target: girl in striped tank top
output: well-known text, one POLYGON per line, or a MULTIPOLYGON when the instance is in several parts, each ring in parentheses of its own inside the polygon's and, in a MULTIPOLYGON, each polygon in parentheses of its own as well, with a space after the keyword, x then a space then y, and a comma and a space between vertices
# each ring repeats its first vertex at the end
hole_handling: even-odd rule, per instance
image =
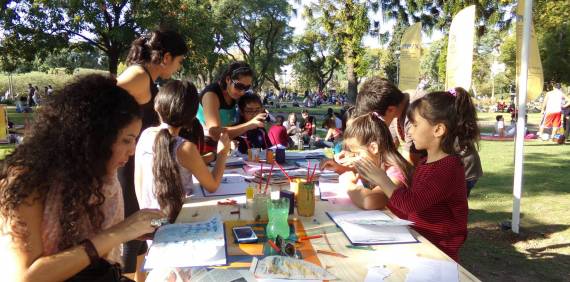
POLYGON ((477 123, 475 108, 469 95, 463 88, 455 88, 445 92, 433 92, 416 101, 411 104, 408 116, 412 124, 411 133, 416 148, 427 150, 427 158, 421 160, 415 170, 410 189, 399 189, 390 179, 384 170, 380 169, 368 160, 362 159, 356 163, 356 167, 361 177, 380 187, 384 193, 388 196, 390 205, 407 214, 408 219, 414 222, 414 228, 453 259, 459 261, 458 253, 467 236, 467 219, 468 213, 467 194, 464 169, 459 152, 466 150, 475 150, 475 145, 479 137, 479 129, 477 123))

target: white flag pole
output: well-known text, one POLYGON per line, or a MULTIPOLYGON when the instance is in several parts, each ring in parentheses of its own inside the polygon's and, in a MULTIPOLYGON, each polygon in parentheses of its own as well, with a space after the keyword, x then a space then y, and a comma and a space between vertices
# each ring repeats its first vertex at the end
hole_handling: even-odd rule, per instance
POLYGON ((515 165, 514 176, 513 199, 512 224, 511 228, 514 233, 519 233, 520 219, 520 209, 522 192, 523 178, 524 148, 525 126, 527 90, 528 72, 529 48, 531 26, 532 20, 532 0, 519 0, 521 1, 525 1, 525 7, 523 19, 523 37, 521 57, 521 64, 519 80, 518 99, 518 112, 515 151, 515 165))

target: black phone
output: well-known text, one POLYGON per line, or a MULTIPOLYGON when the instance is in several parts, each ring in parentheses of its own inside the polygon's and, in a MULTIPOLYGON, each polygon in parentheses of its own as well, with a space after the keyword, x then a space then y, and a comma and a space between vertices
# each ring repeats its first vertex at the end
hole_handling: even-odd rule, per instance
POLYGON ((255 233, 253 229, 249 226, 244 226, 240 227, 233 227, 232 229, 235 239, 236 242, 241 243, 254 243, 258 241, 258 238, 255 233))

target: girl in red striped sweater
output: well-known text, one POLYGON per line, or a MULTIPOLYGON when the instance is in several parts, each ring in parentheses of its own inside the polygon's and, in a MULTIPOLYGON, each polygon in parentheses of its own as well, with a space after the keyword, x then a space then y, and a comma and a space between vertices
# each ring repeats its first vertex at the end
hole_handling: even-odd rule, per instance
POLYGON ((411 189, 400 189, 390 180, 385 171, 380 169, 368 160, 362 159, 356 163, 356 167, 361 177, 380 187, 389 198, 389 203, 407 215, 409 220, 413 221, 416 230, 456 261, 460 260, 458 253, 467 236, 467 218, 468 212, 467 195, 464 171, 459 152, 465 149, 474 150, 479 137, 479 129, 477 123, 475 108, 468 93, 462 88, 455 88, 445 92, 433 92, 412 103, 408 115, 412 123, 411 136, 417 149, 425 149, 428 153, 427 158, 421 161, 416 168, 412 181, 411 189))

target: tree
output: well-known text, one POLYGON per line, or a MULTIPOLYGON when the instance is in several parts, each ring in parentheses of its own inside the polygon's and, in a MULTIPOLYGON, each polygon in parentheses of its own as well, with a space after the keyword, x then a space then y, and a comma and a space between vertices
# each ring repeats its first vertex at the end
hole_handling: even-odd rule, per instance
POLYGON ((143 1, 131 0, 109 0, 89 1, 85 0, 67 1, 35 1, 31 0, 19 1, 8 1, 3 17, 4 30, 11 38, 10 50, 17 52, 16 56, 28 59, 34 55, 36 51, 45 52, 65 46, 71 42, 84 42, 101 50, 108 58, 108 68, 110 73, 116 74, 119 60, 129 48, 130 44, 137 34, 138 28, 136 17, 143 8, 143 1))
POLYGON ((558 0, 538 0, 534 9, 534 21, 538 38, 540 53, 542 60, 545 81, 549 81, 553 80, 559 82, 570 83, 570 51, 570 21, 570 2, 558 0))
POLYGON ((423 54, 420 64, 421 64, 421 71, 420 69, 421 76, 427 78, 430 82, 433 89, 443 89, 445 82, 445 77, 447 42, 448 44, 447 37, 445 37, 436 41, 432 42, 429 48, 426 52, 422 52, 423 54))
POLYGON ((333 77, 334 73, 339 66, 342 59, 342 52, 340 47, 337 42, 328 36, 323 32, 318 30, 312 23, 308 23, 308 27, 302 35, 294 39, 294 51, 289 59, 293 64, 293 68, 297 75, 309 78, 312 82, 318 86, 318 92, 322 91, 328 83, 333 77))
POLYGON ((349 0, 345 1, 331 0, 321 0, 306 7, 305 8, 307 17, 315 19, 321 25, 331 38, 335 39, 341 47, 343 54, 346 74, 348 82, 348 98, 354 103, 357 93, 357 88, 359 80, 357 72, 365 54, 364 48, 362 46, 362 40, 365 34, 369 33, 370 22, 368 16, 369 9, 376 11, 379 7, 377 1, 369 1, 349 0))
POLYGON ((252 86, 256 89, 263 84, 266 79, 279 89, 279 84, 276 78, 284 64, 292 39, 292 30, 288 24, 291 8, 286 0, 260 0, 256 1, 240 0, 224 0, 212 2, 212 6, 215 19, 223 22, 227 31, 226 38, 232 45, 221 46, 222 51, 234 60, 242 59, 252 66, 257 73, 252 86))
MULTIPOLYGON (((477 35, 481 36, 487 32, 489 28, 497 28, 501 30, 507 30, 514 18, 511 16, 512 0, 497 0, 493 1, 487 0, 474 0, 460 1, 454 0, 450 1, 442 0, 434 0, 430 1, 394 1, 393 5, 383 7, 387 8, 384 13, 390 14, 395 18, 399 17, 407 20, 411 23, 420 21, 426 30, 430 30, 436 28, 446 33, 450 26, 454 15, 468 6, 475 5, 476 9, 476 25, 477 35)), ((393 1, 381 1, 384 2, 391 2, 393 1)))
POLYGON ((181 73, 184 75, 192 75, 199 84, 206 85, 211 83, 215 79, 216 72, 227 59, 222 50, 229 48, 232 42, 229 39, 231 35, 224 21, 220 21, 214 13, 214 8, 209 1, 203 0, 172 0, 168 1, 154 1, 148 4, 147 9, 148 12, 139 17, 139 21, 147 25, 142 27, 151 30, 156 23, 152 19, 159 19, 158 26, 165 27, 175 30, 186 37, 189 50, 185 57, 181 73))

